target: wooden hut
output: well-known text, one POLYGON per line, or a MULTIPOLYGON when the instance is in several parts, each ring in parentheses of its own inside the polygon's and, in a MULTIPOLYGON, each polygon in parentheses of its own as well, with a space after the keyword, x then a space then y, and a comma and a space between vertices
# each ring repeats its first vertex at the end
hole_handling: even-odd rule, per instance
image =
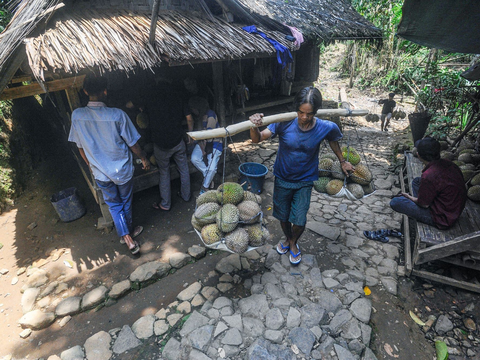
MULTIPOLYGON (((0 101, 47 93, 60 112, 68 130, 70 113, 81 104, 80 91, 86 72, 94 70, 109 77, 113 92, 121 90, 133 82, 155 77, 178 83, 188 76, 196 78, 205 88, 222 123, 233 122, 238 114, 292 101, 291 96, 297 89, 312 83, 318 76, 319 43, 351 39, 381 41, 381 32, 357 13, 346 0, 292 0, 287 2, 279 0, 65 0, 12 0, 14 18, 0 35, 0 101), (281 45, 292 53, 293 62, 286 66, 278 64, 277 52, 270 42, 258 35, 246 32, 241 28, 254 24, 265 36, 281 45), (296 27, 304 36, 304 44, 295 43, 289 26, 296 27)), ((83 162, 78 162, 107 223, 111 221, 110 215, 83 162)), ((154 171, 135 177, 135 192, 157 184, 159 175, 154 171)))

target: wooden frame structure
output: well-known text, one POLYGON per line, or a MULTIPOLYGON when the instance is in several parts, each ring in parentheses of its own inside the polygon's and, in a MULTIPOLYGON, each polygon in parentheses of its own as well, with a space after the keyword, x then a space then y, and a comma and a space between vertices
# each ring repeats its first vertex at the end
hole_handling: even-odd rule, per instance
MULTIPOLYGON (((480 206, 468 200, 465 209, 456 224, 448 230, 440 230, 434 227, 418 222, 416 224, 416 234, 413 252, 411 248, 410 227, 410 219, 403 214, 403 227, 405 251, 405 272, 407 276, 412 275, 475 292, 480 293, 480 285, 460 280, 419 269, 419 265, 432 261, 440 261, 480 271, 480 206)), ((400 175, 401 189, 405 192, 405 175, 411 190, 413 179, 421 175, 423 164, 408 151, 405 155, 405 164, 400 175)))

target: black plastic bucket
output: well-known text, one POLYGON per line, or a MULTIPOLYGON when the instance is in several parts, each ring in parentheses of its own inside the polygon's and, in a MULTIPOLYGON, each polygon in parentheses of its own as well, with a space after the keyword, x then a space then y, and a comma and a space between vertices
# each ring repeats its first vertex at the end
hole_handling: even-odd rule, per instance
POLYGON ((419 140, 423 138, 427 129, 432 116, 429 112, 422 112, 420 113, 413 113, 408 115, 408 117, 412 134, 414 145, 417 140, 419 140))
POLYGON ((81 217, 86 213, 86 209, 83 204, 81 200, 75 187, 70 188, 66 189, 52 195, 51 200, 50 200, 52 204, 60 218, 64 222, 68 222, 73 221, 81 217))
POLYGON ((244 190, 248 190, 256 194, 260 194, 263 189, 263 184, 265 181, 265 176, 268 172, 268 168, 264 165, 250 162, 246 162, 239 166, 238 169, 242 175, 240 177, 240 184, 244 184, 242 186, 244 190))

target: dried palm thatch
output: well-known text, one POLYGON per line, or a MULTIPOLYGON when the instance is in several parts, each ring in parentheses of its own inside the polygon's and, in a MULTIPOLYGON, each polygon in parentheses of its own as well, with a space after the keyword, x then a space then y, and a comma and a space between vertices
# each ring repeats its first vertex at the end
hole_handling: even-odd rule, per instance
POLYGON ((357 39, 382 39, 382 34, 381 30, 375 27, 368 21, 355 11, 351 4, 347 1, 343 0, 228 0, 222 0, 228 5, 239 2, 245 7, 284 24, 297 27, 304 35, 310 38, 318 38, 325 42, 329 42, 334 40, 357 39))
MULTIPOLYGON (((150 14, 142 12, 131 12, 124 10, 107 10, 83 9, 77 12, 69 12, 56 21, 55 26, 37 37, 26 39, 26 50, 30 66, 35 76, 43 80, 45 71, 74 73, 86 68, 97 66, 103 71, 118 69, 128 71, 138 66, 144 69, 150 69, 164 61, 181 63, 195 60, 200 61, 208 61, 242 57, 254 53, 275 53, 274 49, 266 40, 242 30, 238 24, 231 24, 219 18, 206 18, 200 14, 171 11, 160 12, 158 17, 154 48, 148 42, 150 23, 150 14)), ((264 31, 267 35, 292 49, 293 45, 284 39, 283 33, 272 31, 264 31)))
POLYGON ((49 16, 54 9, 58 8, 59 0, 14 0, 9 3, 9 10, 13 11, 13 16, 10 22, 0 35, 0 69, 8 59, 12 52, 21 44, 23 39, 35 29, 39 22, 47 16, 49 16))

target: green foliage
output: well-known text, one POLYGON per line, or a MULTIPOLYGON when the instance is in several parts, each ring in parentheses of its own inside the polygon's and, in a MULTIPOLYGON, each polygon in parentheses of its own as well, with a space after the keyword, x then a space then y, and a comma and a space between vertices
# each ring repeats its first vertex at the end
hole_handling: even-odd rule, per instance
POLYGON ((8 11, 6 7, 6 2, 8 2, 4 0, 0 0, 0 32, 3 31, 6 26, 9 22, 12 16, 12 14, 8 11))
POLYGON ((2 204, 7 203, 13 197, 14 191, 14 172, 10 163, 11 156, 10 145, 10 137, 11 133, 9 125, 9 118, 12 104, 9 102, 0 101, 0 210, 2 204))

